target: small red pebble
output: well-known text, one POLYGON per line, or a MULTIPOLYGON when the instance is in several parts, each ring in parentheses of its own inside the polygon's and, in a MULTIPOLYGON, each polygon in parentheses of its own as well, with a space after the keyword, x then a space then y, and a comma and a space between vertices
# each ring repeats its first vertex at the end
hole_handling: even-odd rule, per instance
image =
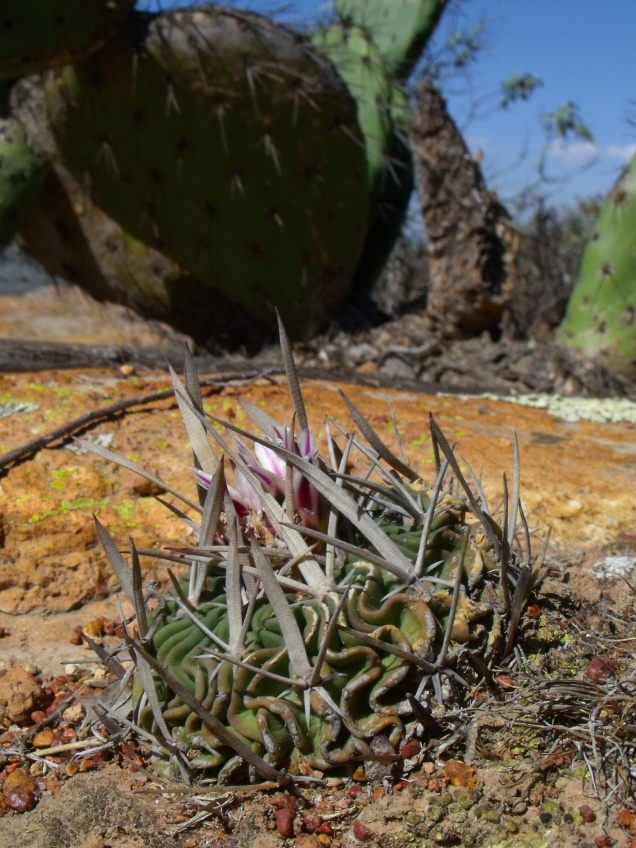
POLYGON ((38 787, 36 782, 27 772, 20 768, 11 771, 7 776, 5 780, 2 792, 7 807, 17 812, 23 813, 34 809, 37 804, 35 793, 38 787))
POLYGON ((588 665, 586 672, 587 676, 593 681, 600 684, 605 684, 615 677, 616 669, 614 662, 610 659, 599 657, 594 657, 588 665))
POLYGON ((282 809, 290 809, 295 811, 297 806, 296 799, 290 795, 285 793, 279 792, 274 795, 270 800, 270 804, 274 807, 282 809))
POLYGON ((596 819, 596 814, 592 808, 588 805, 583 805, 579 807, 579 811, 585 823, 593 823, 596 819))
POLYGON ((278 809, 275 814, 276 828, 279 834, 284 838, 291 838, 294 834, 294 828, 293 828, 295 812, 291 809, 287 807, 287 808, 278 809))
POLYGON ((413 739, 408 742, 404 744, 400 750, 400 754, 404 759, 408 759, 414 756, 419 752, 420 748, 420 744, 417 740, 413 739))
POLYGON ((332 826, 330 822, 323 822, 316 831, 320 834, 328 836, 332 836, 334 832, 332 826))
POLYGON ((542 613, 540 608, 536 605, 529 605, 526 610, 526 614, 532 619, 536 619, 540 617, 542 613))
POLYGON ((361 786, 356 784, 357 785, 352 785, 349 789, 347 793, 348 797, 355 800, 361 793, 363 791, 361 786))
POLYGON ((594 844, 599 848, 605 848, 606 846, 610 846, 614 844, 614 840, 606 834, 601 834, 594 839, 594 844))
POLYGON ((622 827, 629 829, 634 823, 636 819, 633 813, 626 809, 622 809, 618 814, 616 819, 618 824, 622 827))
POLYGON ((38 725, 45 720, 47 716, 45 712, 41 710, 35 710, 31 712, 31 721, 34 725, 38 725))
POLYGON ((360 841, 366 841, 373 837, 374 835, 373 831, 364 824, 357 818, 353 823, 353 832, 356 839, 360 841))

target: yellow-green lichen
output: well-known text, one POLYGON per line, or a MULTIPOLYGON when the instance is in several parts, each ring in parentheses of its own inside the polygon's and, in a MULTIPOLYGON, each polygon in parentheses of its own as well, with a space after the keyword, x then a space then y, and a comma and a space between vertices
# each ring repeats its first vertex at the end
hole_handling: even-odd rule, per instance
POLYGON ((136 512, 136 505, 130 500, 126 500, 115 507, 118 514, 122 520, 126 522, 130 522, 134 516, 136 512))
POLYGON ((58 507, 35 514, 30 517, 27 523, 32 524, 38 523, 46 519, 75 512, 80 512, 84 514, 89 514, 104 507, 108 504, 108 498, 96 499, 92 498, 81 497, 70 500, 62 500, 58 507))
POLYGON ((73 476, 74 472, 69 469, 56 469, 51 472, 51 482, 50 484, 51 488, 57 491, 64 491, 67 481, 73 476))

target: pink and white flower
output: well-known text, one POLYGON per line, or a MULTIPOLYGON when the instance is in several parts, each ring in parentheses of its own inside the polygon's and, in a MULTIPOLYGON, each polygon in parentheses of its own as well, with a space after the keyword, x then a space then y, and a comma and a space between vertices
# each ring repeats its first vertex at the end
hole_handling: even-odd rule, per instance
MULTIPOLYGON (((277 452, 260 443, 255 443, 252 454, 241 439, 235 437, 238 452, 243 462, 262 484, 265 490, 271 493, 280 504, 284 501, 287 469, 285 461, 277 452)), ((320 527, 322 520, 321 497, 315 488, 298 469, 292 468, 293 503, 294 515, 303 526, 320 527)), ((298 435, 293 435, 291 427, 283 425, 275 425, 264 435, 266 439, 315 465, 318 465, 318 449, 309 429, 302 429, 298 435)), ((227 486, 240 518, 244 518, 251 512, 262 510, 263 505, 261 499, 239 467, 234 467, 234 486, 227 486)), ((193 469, 198 481, 206 487, 211 483, 212 475, 197 469, 193 469)))

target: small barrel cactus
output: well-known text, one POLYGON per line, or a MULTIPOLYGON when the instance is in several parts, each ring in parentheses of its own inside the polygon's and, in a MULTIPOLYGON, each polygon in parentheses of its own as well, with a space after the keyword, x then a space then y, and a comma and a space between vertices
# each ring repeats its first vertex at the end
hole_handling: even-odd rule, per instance
MULTIPOLYGON (((346 401, 361 438, 329 421, 327 457, 320 453, 309 432, 305 408, 284 333, 283 350, 296 413, 291 426, 281 426, 260 409, 243 405, 263 435, 250 434, 226 422, 226 436, 205 417, 193 364, 187 363, 184 383, 173 373, 175 391, 195 457, 199 503, 168 488, 200 516, 195 522, 183 516, 198 532, 198 544, 164 553, 131 551, 132 571, 105 529, 97 525, 109 559, 135 609, 137 635, 127 626, 127 651, 135 666, 132 688, 122 666, 111 657, 109 662, 122 678, 115 691, 116 706, 106 708, 111 720, 131 722, 151 748, 155 767, 186 775, 193 770, 207 770, 221 781, 261 778, 281 782, 312 770, 344 769, 381 751, 396 756, 431 699, 461 700, 486 666, 512 649, 521 612, 538 578, 541 557, 531 565, 527 527, 520 543, 516 535, 518 517, 524 518, 518 502, 518 461, 511 502, 506 498, 502 527, 489 514, 483 493, 471 491, 447 442, 434 421, 430 429, 438 463, 437 479, 430 487, 382 442, 359 411, 346 401), (167 596, 141 590, 140 552, 191 565, 187 579, 173 577, 174 592, 167 596), (369 467, 353 475, 348 464, 352 448, 363 455, 369 467), (225 466, 228 459, 235 475, 232 486, 225 481, 225 466), (226 457, 217 462, 213 442, 226 457)), ((95 445, 92 450, 154 479, 151 474, 95 445)))

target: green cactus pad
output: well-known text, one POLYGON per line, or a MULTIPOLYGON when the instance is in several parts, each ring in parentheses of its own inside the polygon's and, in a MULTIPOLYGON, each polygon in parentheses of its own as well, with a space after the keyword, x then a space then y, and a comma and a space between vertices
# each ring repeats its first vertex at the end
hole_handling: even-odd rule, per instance
POLYGON ((587 246, 583 257, 580 277, 569 302, 566 315, 559 331, 559 340, 570 348, 600 357, 604 364, 613 369, 636 377, 636 157, 634 157, 612 189, 601 212, 594 236, 587 246))
POLYGON ((386 165, 386 157, 393 129, 391 115, 392 88, 381 57, 368 35, 363 29, 336 24, 312 34, 312 44, 329 58, 348 87, 357 105, 358 122, 364 137, 369 180, 374 193, 378 194, 378 185, 383 182, 386 165))
POLYGON ((160 250, 210 288, 208 310, 215 310, 214 289, 220 291, 257 317, 272 320, 274 304, 297 336, 308 333, 344 299, 361 251, 370 202, 364 146, 359 134, 354 101, 332 67, 300 38, 260 17, 213 7, 153 15, 133 15, 126 26, 99 54, 81 65, 66 69, 49 94, 51 124, 66 166, 89 191, 94 201, 133 237, 160 250))
POLYGON ((408 105, 402 92, 391 84, 383 59, 365 30, 359 27, 337 24, 313 34, 312 43, 331 60, 346 83, 357 104, 358 119, 365 141, 369 183, 373 195, 364 247, 353 281, 353 290, 368 291, 384 266, 399 234, 405 217, 414 184, 413 169, 410 150, 406 142, 408 105))
POLYGON ((335 10, 343 21, 363 28, 371 38, 382 59, 386 73, 391 77, 405 79, 409 76, 434 30, 447 4, 447 0, 364 0, 335 0, 335 10))
POLYGON ((24 130, 17 120, 12 118, 0 119, 0 250, 4 249, 13 238, 35 200, 40 189, 47 165, 45 159, 33 150, 27 141, 24 130))
POLYGON ((39 72, 51 67, 57 67, 83 58, 103 46, 124 22, 134 7, 136 0, 3 0, 0 12, 0 78, 17 77, 39 72))

